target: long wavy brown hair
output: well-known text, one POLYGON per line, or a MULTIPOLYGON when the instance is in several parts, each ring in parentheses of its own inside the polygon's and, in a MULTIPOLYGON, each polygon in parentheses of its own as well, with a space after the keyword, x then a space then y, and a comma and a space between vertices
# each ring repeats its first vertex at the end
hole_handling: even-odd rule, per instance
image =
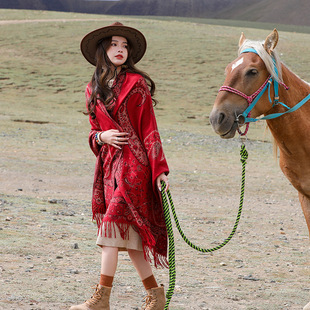
MULTIPOLYGON (((95 70, 91 80, 91 95, 88 101, 87 106, 87 111, 86 115, 91 115, 92 119, 96 118, 95 112, 95 108, 97 104, 98 99, 103 102, 106 107, 107 107, 113 102, 114 96, 112 89, 108 86, 108 82, 112 79, 116 77, 116 69, 110 60, 106 52, 111 45, 112 37, 109 37, 99 42, 97 47, 96 54, 96 59, 97 61, 95 70)), ((144 77, 150 90, 151 95, 154 106, 157 104, 157 100, 153 98, 155 91, 155 85, 154 81, 150 78, 148 74, 136 68, 131 56, 131 51, 130 42, 128 42, 128 56, 126 61, 123 66, 122 70, 125 70, 126 72, 139 74, 144 77)))

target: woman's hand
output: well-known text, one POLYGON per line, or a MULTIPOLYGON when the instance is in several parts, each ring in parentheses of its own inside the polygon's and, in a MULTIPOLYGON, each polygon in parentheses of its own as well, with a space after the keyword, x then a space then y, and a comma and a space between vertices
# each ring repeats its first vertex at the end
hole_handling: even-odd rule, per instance
POLYGON ((111 130, 104 131, 100 133, 99 138, 101 141, 114 147, 118 149, 121 149, 121 146, 128 144, 128 139, 129 141, 128 134, 129 133, 121 132, 115 129, 111 129, 111 130))
POLYGON ((167 175, 164 173, 163 173, 159 175, 156 180, 157 188, 158 186, 159 191, 161 191, 161 181, 164 181, 166 185, 165 191, 167 192, 169 188, 169 184, 167 175))

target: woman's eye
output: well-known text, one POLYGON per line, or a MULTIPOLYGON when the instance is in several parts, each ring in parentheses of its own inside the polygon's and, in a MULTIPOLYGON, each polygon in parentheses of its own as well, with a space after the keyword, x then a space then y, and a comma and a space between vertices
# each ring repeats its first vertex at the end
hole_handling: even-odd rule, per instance
POLYGON ((251 69, 247 71, 246 75, 249 76, 254 76, 258 74, 258 70, 256 69, 251 69))

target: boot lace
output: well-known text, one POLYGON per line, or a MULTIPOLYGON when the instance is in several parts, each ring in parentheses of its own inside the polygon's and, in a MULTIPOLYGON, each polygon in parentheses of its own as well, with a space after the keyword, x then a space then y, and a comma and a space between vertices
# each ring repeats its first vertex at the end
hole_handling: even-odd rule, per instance
POLYGON ((147 295, 143 300, 144 304, 142 306, 142 310, 150 310, 154 308, 152 307, 156 305, 156 298, 155 298, 151 295, 147 295))
POLYGON ((99 285, 97 285, 94 287, 91 288, 96 290, 94 294, 90 299, 85 302, 88 306, 94 305, 99 302, 102 296, 101 296, 99 288, 99 285))

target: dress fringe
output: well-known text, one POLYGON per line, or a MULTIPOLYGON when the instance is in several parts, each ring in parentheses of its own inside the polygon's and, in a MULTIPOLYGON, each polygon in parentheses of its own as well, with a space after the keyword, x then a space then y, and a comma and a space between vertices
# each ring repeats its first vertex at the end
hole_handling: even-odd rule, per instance
MULTIPOLYGON (((153 235, 147 230, 139 229, 137 231, 141 238, 142 242, 143 250, 145 259, 151 263, 153 258, 155 268, 169 268, 169 263, 166 255, 158 254, 160 253, 155 252, 155 248, 156 242, 153 235)), ((119 230, 121 236, 124 240, 129 239, 129 228, 131 225, 127 223, 121 223, 109 221, 104 221, 104 214, 97 213, 93 215, 93 220, 96 220, 97 225, 98 229, 98 235, 102 235, 104 232, 104 236, 109 238, 116 237, 116 226, 119 230)))

